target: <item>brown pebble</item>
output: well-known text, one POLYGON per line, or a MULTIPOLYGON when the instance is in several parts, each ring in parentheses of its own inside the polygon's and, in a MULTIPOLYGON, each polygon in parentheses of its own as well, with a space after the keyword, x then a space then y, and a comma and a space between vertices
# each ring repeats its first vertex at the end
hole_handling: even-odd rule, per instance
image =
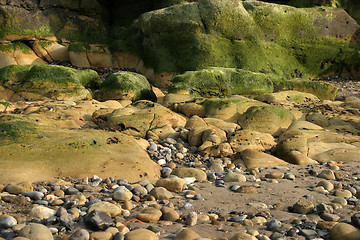
POLYGON ((318 222, 316 226, 318 229, 325 230, 329 230, 333 228, 338 222, 332 221, 321 221, 319 222, 318 222))
POLYGON ((222 225, 224 224, 220 221, 216 220, 212 220, 211 223, 213 225, 222 225))

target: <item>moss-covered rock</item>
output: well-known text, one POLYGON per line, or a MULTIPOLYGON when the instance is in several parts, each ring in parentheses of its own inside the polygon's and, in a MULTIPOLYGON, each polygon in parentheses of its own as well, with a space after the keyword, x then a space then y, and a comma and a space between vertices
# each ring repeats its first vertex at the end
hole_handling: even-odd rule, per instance
POLYGON ((206 68, 214 66, 249 70, 253 72, 267 73, 274 77, 288 79, 296 77, 311 77, 323 74, 334 64, 341 64, 349 53, 353 52, 357 47, 350 42, 352 37, 360 26, 342 9, 326 8, 320 8, 297 9, 289 6, 266 3, 258 1, 230 1, 202 0, 197 2, 177 5, 143 14, 139 19, 143 51, 141 54, 146 66, 153 68, 156 73, 167 72, 181 72, 206 68))
POLYGON ((156 101, 156 96, 147 80, 144 76, 137 73, 122 71, 111 74, 101 83, 97 97, 98 100, 104 101, 112 99, 115 100, 130 100, 134 101, 139 100, 147 100, 156 101))
POLYGON ((293 79, 295 80, 283 81, 275 83, 275 88, 278 90, 293 90, 308 93, 314 94, 316 96, 320 99, 325 100, 334 100, 336 97, 338 89, 336 87, 329 83, 318 81, 305 80, 297 79, 293 79))
POLYGON ((246 70, 229 68, 224 68, 214 67, 197 71, 189 71, 175 77, 168 91, 172 93, 185 90, 196 96, 203 96, 207 97, 209 96, 226 97, 237 94, 248 95, 256 95, 273 91, 273 84, 265 74, 251 72, 246 70))
POLYGON ((265 133, 273 134, 271 135, 275 136, 279 136, 282 132, 286 130, 295 119, 294 115, 288 110, 282 107, 278 106, 268 105, 262 106, 255 106, 251 107, 243 114, 239 120, 239 125, 244 129, 249 129, 265 133))
POLYGON ((119 133, 88 129, 76 130, 60 129, 53 127, 46 127, 35 124, 30 117, 21 117, 14 115, 4 115, 0 117, 0 146, 1 156, 0 161, 2 172, 0 176, 0 183, 18 182, 26 180, 35 181, 49 180, 55 177, 62 177, 71 176, 77 178, 90 177, 95 174, 103 178, 109 177, 126 178, 130 181, 135 182, 146 178, 152 181, 156 181, 160 175, 160 167, 150 159, 146 153, 137 143, 132 137, 119 133))
POLYGON ((87 70, 83 71, 61 66, 50 65, 22 66, 12 65, 1 69, 0 72, 0 87, 7 91, 1 92, 5 96, 0 96, 10 100, 41 100, 45 99, 66 100, 78 100, 90 97, 90 92, 84 87, 92 88, 96 88, 100 81, 98 74, 92 70, 87 70))

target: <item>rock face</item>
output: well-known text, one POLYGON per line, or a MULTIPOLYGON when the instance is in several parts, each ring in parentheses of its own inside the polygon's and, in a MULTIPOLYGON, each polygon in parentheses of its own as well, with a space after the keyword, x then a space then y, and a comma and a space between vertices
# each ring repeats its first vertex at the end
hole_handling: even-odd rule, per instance
POLYGON ((85 87, 89 88, 94 87, 100 82, 100 78, 96 72, 91 70, 86 70, 82 71, 62 66, 47 65, 29 66, 30 65, 22 66, 11 65, 0 70, 0 86, 1 92, 0 97, 13 101, 24 100, 43 100, 47 99, 62 100, 79 100, 92 97, 90 93, 85 87))
POLYGON ((111 100, 130 100, 134 101, 139 100, 147 100, 156 101, 156 97, 154 93, 151 88, 150 84, 144 76, 136 73, 122 71, 114 73, 109 76, 101 83, 98 94, 97 93, 96 98, 102 101, 111 100))

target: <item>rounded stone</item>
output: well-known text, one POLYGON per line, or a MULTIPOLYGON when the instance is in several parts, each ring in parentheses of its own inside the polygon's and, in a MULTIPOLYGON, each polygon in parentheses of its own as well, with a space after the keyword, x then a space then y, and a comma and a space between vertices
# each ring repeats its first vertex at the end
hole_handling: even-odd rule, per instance
POLYGON ((11 194, 20 194, 24 192, 26 192, 33 191, 33 187, 31 182, 29 181, 25 181, 15 184, 8 184, 4 189, 4 191, 9 192, 11 194))
POLYGON ((360 230, 349 224, 345 223, 337 223, 330 231, 332 240, 345 240, 343 239, 350 240, 360 240, 360 230))
POLYGON ((133 193, 129 191, 115 191, 113 194, 112 198, 117 201, 124 202, 128 201, 133 197, 133 193))
POLYGON ((342 190, 344 191, 339 190, 335 190, 334 193, 335 196, 345 198, 350 198, 352 197, 352 193, 348 190, 342 190))
POLYGON ((235 235, 231 238, 229 239, 232 240, 257 240, 257 238, 249 234, 245 233, 239 233, 235 235))
POLYGON ((188 226, 195 226, 197 222, 198 218, 198 216, 196 212, 191 212, 185 217, 185 221, 188 226))
POLYGON ((166 188, 162 187, 156 187, 154 188, 150 191, 150 195, 154 197, 158 200, 166 200, 170 199, 174 197, 172 193, 167 190, 166 188))
POLYGON ((173 170, 172 174, 177 176, 181 178, 188 177, 195 177, 197 181, 202 182, 207 180, 207 176, 205 172, 199 169, 193 168, 178 168, 173 170))
POLYGON ((53 236, 50 230, 45 226, 41 224, 34 223, 30 223, 30 224, 26 226, 19 231, 18 236, 28 238, 32 240, 53 240, 53 236))
POLYGON ((167 189, 168 191, 175 192, 181 192, 183 188, 184 184, 185 183, 183 179, 176 177, 172 178, 159 179, 156 183, 156 187, 163 187, 167 189))
POLYGON ((160 210, 150 207, 148 208, 146 208, 141 212, 137 214, 136 213, 136 218, 144 222, 158 222, 162 215, 162 212, 160 210))
POLYGON ((319 178, 323 178, 327 180, 336 180, 336 179, 335 175, 333 171, 329 169, 324 169, 318 176, 319 178))
POLYGON ((138 240, 142 239, 151 240, 158 240, 158 236, 153 232, 149 230, 145 229, 138 229, 131 231, 125 234, 125 240, 138 240))
POLYGON ((0 220, 0 228, 11 228, 17 225, 17 221, 14 217, 10 216, 9 216, 7 217, 6 217, 0 220))
POLYGON ((109 240, 113 238, 113 234, 109 232, 105 232, 107 231, 103 232, 94 232, 90 234, 90 239, 100 239, 109 240))
POLYGON ((103 201, 101 201, 91 205, 88 210, 88 213, 92 212, 94 210, 101 211, 99 212, 104 212, 108 214, 112 217, 120 216, 122 211, 121 207, 112 203, 103 201))
POLYGON ((175 240, 189 240, 199 238, 201 238, 201 236, 194 231, 194 230, 186 228, 187 229, 184 229, 178 233, 174 239, 175 240))
POLYGON ((324 187, 325 190, 330 191, 334 190, 334 186, 331 182, 324 180, 320 181, 317 185, 317 186, 321 186, 324 187))
POLYGON ((236 192, 241 193, 258 193, 257 189, 255 187, 249 186, 243 186, 239 187, 237 190, 236 188, 236 192))
POLYGON ((162 219, 166 221, 172 221, 170 222, 176 221, 180 218, 179 214, 173 209, 168 207, 162 207, 161 209, 162 215, 162 219))
POLYGON ((51 209, 40 205, 41 206, 36 206, 31 209, 29 213, 30 216, 34 218, 45 219, 47 219, 55 215, 56 214, 56 210, 51 209))
POLYGON ((76 230, 73 234, 72 233, 68 240, 88 240, 90 239, 90 235, 88 231, 84 229, 78 229, 80 230, 76 230))
POLYGON ((266 178, 273 179, 283 179, 284 177, 284 173, 283 173, 279 171, 273 171, 265 175, 266 178))
POLYGON ((244 175, 232 172, 230 172, 226 174, 224 178, 224 182, 239 182, 243 183, 246 182, 246 177, 244 175))

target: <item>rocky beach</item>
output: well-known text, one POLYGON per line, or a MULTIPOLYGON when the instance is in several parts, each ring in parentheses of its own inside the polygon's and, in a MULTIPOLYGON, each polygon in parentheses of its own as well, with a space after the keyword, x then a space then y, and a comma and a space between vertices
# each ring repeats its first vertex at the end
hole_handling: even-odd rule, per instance
POLYGON ((291 240, 360 240, 360 48, 359 3, 354 0, 295 1, 289 0, 260 1, 252 0, 142 0, 136 1, 84 0, 66 1, 30 0, 0 1, 1 24, 0 29, 0 240, 152 240, 163 239, 186 240, 291 240))

